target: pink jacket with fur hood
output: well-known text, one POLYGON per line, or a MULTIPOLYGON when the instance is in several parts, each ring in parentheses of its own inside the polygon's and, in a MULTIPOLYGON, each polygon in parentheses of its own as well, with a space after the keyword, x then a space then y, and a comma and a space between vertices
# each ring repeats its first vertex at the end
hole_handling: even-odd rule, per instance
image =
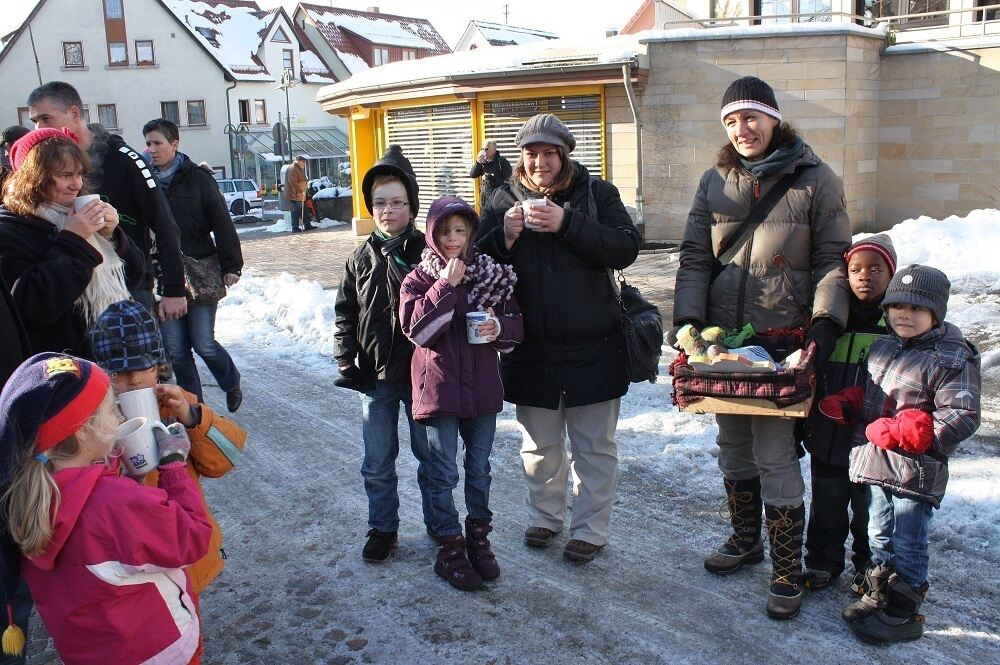
POLYGON ((184 462, 177 462, 161 468, 158 489, 142 486, 102 465, 66 469, 52 474, 62 494, 51 543, 41 555, 24 559, 23 571, 42 620, 53 638, 59 656, 66 665, 188 664, 199 644, 200 626, 184 568, 206 555, 212 531, 196 483, 188 476, 184 462))

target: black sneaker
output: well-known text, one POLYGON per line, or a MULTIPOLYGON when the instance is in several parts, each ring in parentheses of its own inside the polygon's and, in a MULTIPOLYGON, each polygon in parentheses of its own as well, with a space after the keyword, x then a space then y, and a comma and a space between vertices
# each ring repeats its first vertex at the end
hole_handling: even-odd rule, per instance
POLYGON ((227 408, 230 413, 235 413, 239 408, 243 400, 243 395, 240 387, 238 386, 226 393, 226 400, 227 408))
POLYGON ((368 539, 363 549, 362 555, 363 561, 376 563, 385 561, 389 556, 392 549, 396 545, 398 538, 397 532, 382 532, 373 528, 369 530, 367 535, 368 539))
POLYGON ((803 576, 803 583, 805 587, 813 591, 827 589, 838 576, 833 574, 829 571, 818 569, 807 568, 803 576))

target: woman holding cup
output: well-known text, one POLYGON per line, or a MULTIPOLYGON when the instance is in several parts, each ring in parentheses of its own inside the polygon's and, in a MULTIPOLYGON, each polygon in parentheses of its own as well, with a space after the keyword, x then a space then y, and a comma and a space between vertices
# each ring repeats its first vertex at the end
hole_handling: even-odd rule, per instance
POLYGON ((526 328, 525 341, 501 360, 505 399, 517 405, 517 419, 524 434, 521 453, 528 488, 529 523, 524 542, 531 547, 548 547, 562 529, 566 503, 565 490, 569 468, 564 438, 569 434, 574 480, 572 521, 564 555, 575 562, 591 561, 608 541, 610 514, 617 486, 617 453, 614 439, 621 399, 629 385, 625 372, 624 339, 620 329, 620 308, 607 270, 627 268, 636 258, 642 240, 612 183, 593 177, 584 166, 569 157, 577 142, 568 128, 554 114, 532 116, 515 135, 521 153, 512 177, 484 206, 479 248, 497 260, 512 265, 519 278, 514 293, 523 310, 526 328))
POLYGON ((55 351, 90 357, 87 331, 109 304, 130 298, 126 274, 140 281, 145 273, 145 262, 141 252, 118 227, 119 217, 114 207, 98 198, 80 201, 86 192, 85 177, 89 169, 89 159, 77 144, 77 137, 68 130, 40 129, 28 133, 13 145, 10 152, 14 175, 7 181, 3 206, 0 210, 0 262, 4 279, 9 285, 35 352, 55 351))

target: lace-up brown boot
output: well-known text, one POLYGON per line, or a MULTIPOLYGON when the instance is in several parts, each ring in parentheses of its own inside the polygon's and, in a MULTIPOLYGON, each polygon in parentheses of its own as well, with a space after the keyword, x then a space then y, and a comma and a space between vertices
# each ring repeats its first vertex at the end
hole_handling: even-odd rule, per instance
POLYGON ((780 508, 772 506, 765 506, 765 515, 770 545, 770 554, 772 561, 772 580, 766 608, 768 614, 771 618, 783 620, 792 618, 799 613, 802 600, 802 546, 805 517, 804 505, 793 508, 780 508))
POLYGON ((730 519, 734 531, 726 542, 704 560, 705 569, 717 575, 728 575, 738 570, 742 565, 761 562, 764 558, 763 543, 761 536, 761 520, 762 505, 760 483, 759 477, 747 480, 736 480, 724 479, 730 519))

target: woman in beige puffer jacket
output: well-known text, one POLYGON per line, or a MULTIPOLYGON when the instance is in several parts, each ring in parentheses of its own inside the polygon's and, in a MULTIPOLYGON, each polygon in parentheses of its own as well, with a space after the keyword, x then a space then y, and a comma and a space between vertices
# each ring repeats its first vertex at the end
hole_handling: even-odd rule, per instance
MULTIPOLYGON (((718 154, 715 167, 704 173, 687 221, 676 280, 673 320, 675 328, 685 324, 738 328, 750 322, 757 333, 810 326, 805 344, 816 342, 817 363, 825 359, 846 323, 850 295, 842 258, 852 238, 841 180, 782 118, 771 87, 755 77, 744 77, 731 84, 723 99, 721 116, 730 141, 718 154), (719 266, 717 257, 759 199, 787 173, 797 172, 796 179, 727 265, 719 266)), ((770 540, 773 571, 767 611, 772 618, 787 619, 797 615, 801 604, 801 548, 804 519, 803 485, 791 419, 718 414, 719 466, 723 473, 734 533, 704 561, 706 569, 716 574, 731 574, 744 564, 762 562, 764 550, 761 534, 763 504, 770 540)))

